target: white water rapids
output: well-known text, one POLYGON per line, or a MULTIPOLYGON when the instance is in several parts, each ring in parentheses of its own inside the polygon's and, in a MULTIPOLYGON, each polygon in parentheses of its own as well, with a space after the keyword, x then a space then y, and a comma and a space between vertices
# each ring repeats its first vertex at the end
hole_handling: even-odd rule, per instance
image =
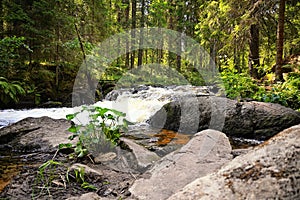
MULTIPOLYGON (((136 123, 142 123, 146 121, 151 116, 156 112, 165 104, 171 100, 179 97, 186 96, 190 96, 209 95, 208 87, 200 87, 185 85, 187 86, 180 86, 158 87, 142 86, 135 89, 122 89, 113 91, 109 94, 107 96, 106 100, 100 101, 95 103, 94 106, 98 106, 107 108, 111 108, 126 113, 126 118, 130 121, 136 123)), ((64 119, 67 114, 71 114, 80 111, 81 107, 68 108, 64 107, 65 108, 39 108, 24 110, 12 110, 14 109, 2 110, 0 112, 0 127, 6 126, 12 123, 14 123, 28 117, 32 117, 39 118, 37 117, 47 116, 56 119, 64 119)), ((85 123, 84 121, 80 120, 80 123, 85 123)))

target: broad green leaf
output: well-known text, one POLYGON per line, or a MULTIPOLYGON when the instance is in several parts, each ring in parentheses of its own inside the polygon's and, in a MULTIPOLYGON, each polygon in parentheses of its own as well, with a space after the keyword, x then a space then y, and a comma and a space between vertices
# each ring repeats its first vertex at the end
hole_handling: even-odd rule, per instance
POLYGON ((59 149, 67 148, 71 148, 74 146, 70 143, 63 143, 59 144, 58 148, 59 146, 59 149))
POLYGON ((77 133, 79 129, 78 128, 77 126, 73 125, 67 130, 72 133, 77 133))
POLYGON ((75 112, 77 113, 71 114, 66 115, 66 119, 69 120, 70 120, 74 119, 79 112, 75 112))

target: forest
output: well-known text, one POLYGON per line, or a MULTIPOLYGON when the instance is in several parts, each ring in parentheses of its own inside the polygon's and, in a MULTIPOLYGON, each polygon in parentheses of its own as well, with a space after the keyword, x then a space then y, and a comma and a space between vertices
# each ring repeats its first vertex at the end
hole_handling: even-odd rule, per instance
MULTIPOLYGON (((300 2, 296 0, 233 0, 208 1, 202 0, 100 0, 0 0, 0 96, 1 108, 22 108, 50 106, 70 106, 74 81, 81 64, 97 45, 113 35, 133 29, 147 27, 158 27, 177 31, 194 39, 207 51, 216 64, 221 76, 227 97, 240 100, 248 99, 269 102, 278 103, 296 110, 300 110, 300 2)), ((122 76, 125 72, 138 66, 154 63, 169 66, 185 77, 191 85, 204 85, 203 80, 197 71, 185 60, 178 54, 158 49, 139 49, 123 55, 111 63, 99 79, 99 85, 96 96, 100 100, 122 76)), ((138 35, 130 35, 135 38, 126 44, 126 48, 143 43, 142 37, 138 35)), ((165 83, 164 78, 158 76, 156 82, 165 83)), ((143 84, 154 84, 149 81, 143 84)))

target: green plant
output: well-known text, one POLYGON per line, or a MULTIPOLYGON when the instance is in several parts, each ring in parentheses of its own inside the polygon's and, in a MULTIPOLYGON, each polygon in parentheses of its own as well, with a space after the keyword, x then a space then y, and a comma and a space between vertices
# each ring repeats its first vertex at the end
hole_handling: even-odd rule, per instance
POLYGON ((289 76, 286 81, 282 83, 278 83, 271 85, 272 89, 270 91, 266 91, 263 93, 259 93, 253 98, 260 101, 275 103, 276 103, 292 108, 296 110, 300 108, 300 75, 298 74, 294 74, 290 76, 289 76))
POLYGON ((20 82, 16 81, 9 82, 6 78, 2 77, 0 77, 0 101, 6 104, 12 101, 14 102, 18 102, 19 100, 19 96, 24 95, 26 93, 20 82))
MULTIPOLYGON (((80 169, 74 169, 75 177, 76 182, 81 184, 81 187, 85 189, 96 190, 97 190, 97 187, 85 181, 85 169, 82 167, 78 168, 80 169)), ((69 179, 70 174, 69 173, 69 169, 67 172, 66 178, 67 177, 68 182, 70 182, 69 179)))
MULTIPOLYGON (((59 175, 57 172, 57 167, 63 165, 63 163, 52 160, 48 160, 48 161, 42 164, 38 169, 38 174, 35 183, 36 186, 40 184, 42 185, 42 186, 39 193, 40 193, 38 196, 42 193, 45 188, 46 188, 48 195, 51 196, 50 190, 49 188, 51 187, 53 180, 59 177, 59 175)), ((32 196, 33 200, 36 196, 35 195, 35 191, 33 188, 32 196)))
MULTIPOLYGON (((120 136, 122 132, 127 131, 130 122, 125 119, 126 114, 116 110, 107 108, 96 107, 92 106, 88 107, 84 106, 81 111, 66 116, 67 120, 72 120, 80 114, 88 113, 88 123, 85 125, 76 125, 74 122, 68 130, 74 134, 68 138, 71 140, 78 138, 78 141, 74 149, 75 154, 79 157, 82 157, 88 154, 88 149, 93 152, 100 152, 107 151, 111 150, 114 146, 118 145, 120 136)), ((61 144, 59 148, 66 148, 70 147, 70 143, 65 144, 61 144)))
POLYGON ((224 85, 223 86, 226 92, 226 96, 230 98, 252 98, 257 91, 261 90, 261 89, 250 76, 246 73, 239 73, 235 70, 226 68, 221 74, 221 77, 224 85))
MULTIPOLYGON (((50 189, 52 187, 52 183, 57 182, 63 182, 64 187, 66 188, 67 183, 70 183, 70 177, 73 177, 70 173, 70 168, 69 168, 63 163, 55 161, 52 159, 44 163, 38 168, 38 172, 37 177, 35 181, 35 185, 33 189, 32 196, 33 199, 39 197, 43 192, 45 188, 50 198, 51 194, 50 189), (35 188, 39 188, 40 189, 39 194, 35 194, 35 188), (60 180, 61 181, 56 181, 56 180, 60 180), (61 168, 63 169, 58 169, 61 168), (41 187, 39 186, 42 185, 41 187)), ((78 169, 74 169, 74 171, 75 177, 74 178, 76 182, 80 184, 80 185, 83 189, 96 190, 97 190, 97 187, 85 181, 85 169, 82 167, 78 169)))

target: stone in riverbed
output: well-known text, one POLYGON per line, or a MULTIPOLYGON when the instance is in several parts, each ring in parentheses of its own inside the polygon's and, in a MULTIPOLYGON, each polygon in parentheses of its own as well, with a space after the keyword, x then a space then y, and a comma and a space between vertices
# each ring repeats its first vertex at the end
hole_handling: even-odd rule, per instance
POLYGON ((34 118, 30 117, 22 120, 4 128, 0 129, 0 144, 8 144, 12 146, 13 150, 20 151, 32 152, 36 151, 47 152, 55 151, 60 143, 69 143, 68 137, 72 134, 66 130, 70 127, 70 122, 64 119, 53 119, 48 117, 34 118))
POLYGON ((201 97, 196 97, 184 98, 179 101, 174 101, 165 105, 155 114, 149 119, 149 123, 154 127, 163 128, 185 133, 193 133, 210 128, 211 129, 219 130, 230 136, 256 139, 261 140, 266 140, 284 129, 300 123, 300 113, 289 108, 277 104, 258 102, 239 102, 221 97, 209 96, 205 97, 201 97))
POLYGON ((231 160, 231 147, 228 138, 221 132, 213 130, 206 130, 196 134, 185 146, 180 149, 167 155, 155 164, 153 168, 145 172, 144 176, 149 176, 149 178, 141 178, 135 181, 134 185, 130 188, 130 192, 139 199, 165 199, 172 195, 187 184, 199 177, 203 176, 216 170, 226 163, 231 160))
POLYGON ((98 193, 90 192, 88 193, 83 194, 80 196, 75 196, 67 198, 66 200, 106 200, 110 198, 101 197, 98 195, 96 194, 98 193))
POLYGON ((117 171, 127 172, 140 173, 144 172, 147 169, 151 166, 152 166, 154 162, 160 159, 160 158, 156 153, 152 152, 140 145, 136 143, 132 140, 125 138, 121 138, 121 141, 126 145, 126 149, 123 149, 118 146, 111 150, 115 152, 113 152, 99 153, 95 158, 95 163, 101 163, 117 171))
POLYGON ((269 140, 255 148, 248 153, 237 157, 233 160, 222 167, 219 171, 197 179, 183 188, 181 191, 171 196, 168 200, 204 199, 225 199, 223 200, 239 199, 300 199, 300 125, 297 125, 285 130, 269 140))
POLYGON ((76 163, 74 164, 70 167, 70 171, 74 171, 75 170, 80 171, 82 169, 84 170, 84 174, 90 176, 94 177, 101 176, 104 174, 100 171, 95 170, 88 166, 80 163, 76 163))

